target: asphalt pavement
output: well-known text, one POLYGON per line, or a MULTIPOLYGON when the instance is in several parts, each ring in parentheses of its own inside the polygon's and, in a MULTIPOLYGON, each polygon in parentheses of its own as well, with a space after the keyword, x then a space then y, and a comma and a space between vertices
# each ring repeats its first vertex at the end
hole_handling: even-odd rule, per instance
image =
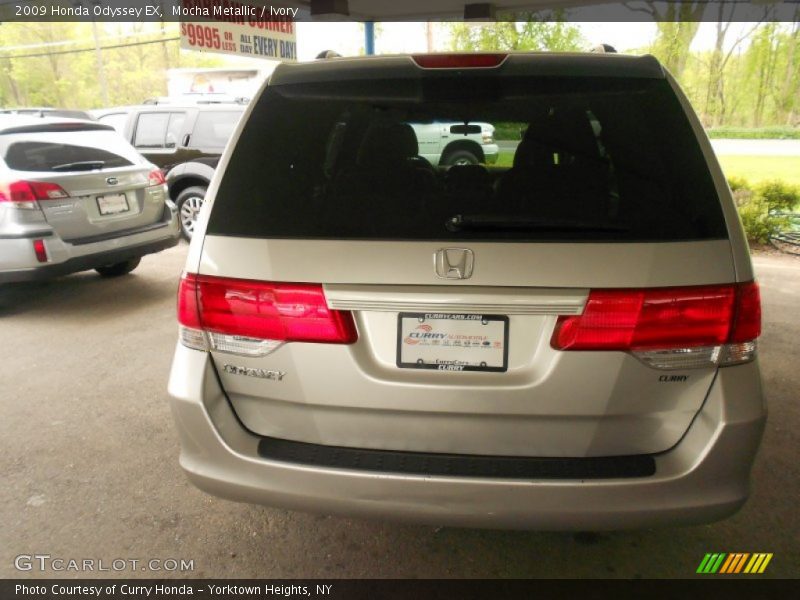
MULTIPOLYGON (((800 258, 778 255, 757 256, 754 263, 762 285, 765 324, 760 353, 770 416, 764 441, 754 469, 752 497, 743 510, 730 519, 712 525, 602 534, 546 533, 438 528, 315 515, 234 503, 210 497, 189 485, 178 466, 178 445, 165 390, 176 334, 174 311, 176 285, 187 249, 185 244, 146 259, 132 275, 108 281, 88 272, 50 282, 0 287, 0 441, 0 577, 37 576, 256 577, 691 577, 706 552, 774 552, 765 576, 800 577, 800 466, 799 346, 800 258), (15 557, 39 554, 62 559, 93 560, 94 572, 48 571, 19 571, 15 566, 15 557), (193 570, 171 570, 171 560, 193 561, 193 570), (161 572, 141 569, 152 558, 162 562, 150 564, 161 572)), ((31 561, 16 559, 23 568, 31 561)))

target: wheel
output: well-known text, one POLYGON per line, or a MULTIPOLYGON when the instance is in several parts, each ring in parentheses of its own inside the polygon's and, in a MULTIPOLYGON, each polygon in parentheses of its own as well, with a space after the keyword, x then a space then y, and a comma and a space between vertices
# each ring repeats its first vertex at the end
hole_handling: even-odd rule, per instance
POLYGON ((96 271, 103 277, 115 277, 124 275, 131 272, 140 264, 141 258, 130 259, 130 260, 112 264, 96 268, 96 271))
POLYGON ((191 240, 199 213, 202 207, 207 188, 200 186, 192 186, 182 191, 177 198, 176 203, 178 207, 182 234, 185 239, 191 240))
POLYGON ((480 163, 479 157, 467 150, 458 150, 446 155, 445 164, 450 166, 463 165, 476 165, 480 163))

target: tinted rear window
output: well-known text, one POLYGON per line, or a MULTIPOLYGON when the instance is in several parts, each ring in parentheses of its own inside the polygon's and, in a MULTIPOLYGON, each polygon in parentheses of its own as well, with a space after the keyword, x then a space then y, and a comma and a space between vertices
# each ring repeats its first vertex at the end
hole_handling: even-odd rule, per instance
POLYGON ((238 121, 242 114, 242 111, 201 111, 198 115, 190 142, 190 147, 210 147, 223 148, 229 140, 238 121))
POLYGON ((665 81, 597 78, 505 78, 478 75, 428 77, 417 80, 377 80, 272 86, 262 95, 242 133, 221 182, 208 227, 209 234, 252 237, 340 239, 662 241, 723 238, 726 232, 719 201, 699 146, 673 92, 665 81))
POLYGON ((103 130, 99 131, 47 132, 0 136, 0 155, 10 169, 23 171, 58 172, 77 171, 100 167, 104 169, 129 166, 141 162, 139 155, 114 131, 103 130))
POLYGON ((140 114, 137 120, 134 138, 134 145, 138 148, 148 149, 167 148, 175 148, 180 140, 186 116, 186 112, 149 112, 140 114))

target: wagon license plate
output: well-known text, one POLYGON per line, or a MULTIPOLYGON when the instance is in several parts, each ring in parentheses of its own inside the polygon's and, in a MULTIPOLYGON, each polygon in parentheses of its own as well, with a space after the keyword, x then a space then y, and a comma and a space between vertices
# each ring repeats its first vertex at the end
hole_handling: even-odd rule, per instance
POLYGON ((432 313, 399 313, 398 318, 397 367, 403 368, 430 369, 444 371, 476 371, 507 372, 509 321, 508 316, 492 315, 432 313))
POLYGON ((112 195, 98 196, 96 200, 98 205, 99 211, 101 215, 109 215, 121 213, 129 211, 130 208, 125 194, 114 194, 112 195))

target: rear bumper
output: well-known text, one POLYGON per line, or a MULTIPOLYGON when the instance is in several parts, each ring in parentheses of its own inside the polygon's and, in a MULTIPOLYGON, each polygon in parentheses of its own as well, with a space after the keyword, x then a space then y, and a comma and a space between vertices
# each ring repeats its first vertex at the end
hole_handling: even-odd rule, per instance
POLYGON ((546 479, 534 480, 415 475, 312 466, 266 459, 257 452, 260 438, 243 429, 220 388, 209 355, 177 345, 169 385, 171 404, 181 441, 181 465, 196 486, 212 494, 234 500, 301 510, 456 526, 552 530, 603 530, 710 522, 731 515, 743 505, 748 495, 750 471, 763 431, 767 411, 762 400, 757 363, 721 369, 703 407, 682 440, 670 450, 655 456, 656 472, 652 476, 620 479, 546 479))
POLYGON ((17 238, 8 237, 0 240, 0 283, 22 282, 44 280, 132 259, 158 252, 176 245, 180 239, 180 232, 175 213, 169 209, 167 220, 155 226, 150 226, 137 231, 76 244, 65 242, 48 231, 49 235, 40 234, 36 236, 21 235, 17 238), (35 260, 31 237, 41 237, 45 242, 50 262, 39 264, 35 260))

